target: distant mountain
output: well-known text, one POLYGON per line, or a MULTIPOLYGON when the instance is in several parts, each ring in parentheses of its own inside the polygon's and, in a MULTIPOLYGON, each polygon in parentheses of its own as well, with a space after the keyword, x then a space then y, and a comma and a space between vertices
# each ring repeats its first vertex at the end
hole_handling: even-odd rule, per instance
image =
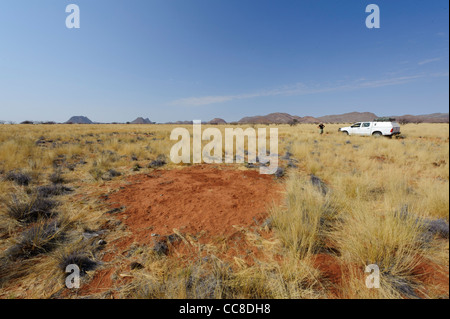
POLYGON ((129 123, 134 124, 154 124, 154 122, 152 122, 147 118, 145 119, 141 117, 138 117, 138 118, 131 122, 129 123))
POLYGON ((306 117, 302 117, 300 123, 309 124, 316 124, 320 122, 321 121, 317 118, 309 116, 304 116, 306 117))
POLYGON ((433 114, 417 115, 411 115, 393 116, 398 122, 409 123, 449 123, 449 113, 431 113, 433 114))
MULTIPOLYGON (((353 123, 361 121, 372 121, 380 116, 370 112, 355 112, 333 115, 329 115, 318 117, 306 116, 302 117, 279 112, 261 116, 255 116, 245 117, 238 121, 239 124, 317 124, 322 122, 325 123, 353 123)), ((449 113, 431 113, 433 114, 415 115, 410 115, 390 116, 388 117, 394 118, 401 123, 449 123, 449 113)), ((65 123, 84 124, 94 124, 91 120, 84 116, 73 116, 65 123)), ((151 122, 148 118, 139 117, 130 124, 155 124, 155 122, 151 122)), ((215 118, 208 122, 201 122, 204 124, 227 124, 227 122, 220 118, 215 118)), ((167 124, 189 125, 193 123, 192 121, 177 121, 166 123, 167 124)))
POLYGON ((290 115, 286 113, 273 113, 263 116, 259 116, 245 117, 238 121, 239 124, 261 124, 272 123, 285 124, 293 120, 293 116, 290 115))
MULTIPOLYGON (((380 116, 370 112, 352 112, 348 113, 335 115, 328 115, 320 117, 315 117, 307 116, 303 117, 295 116, 285 113, 273 113, 263 116, 259 116, 245 117, 238 121, 239 124, 314 124, 322 122, 325 123, 352 123, 360 121, 372 121, 380 116)), ((409 123, 449 123, 449 113, 432 113, 434 114, 416 115, 388 116, 395 118, 398 122, 409 123)))
POLYGON ((350 112, 352 113, 348 113, 337 115, 330 115, 319 117, 318 118, 319 122, 330 123, 351 123, 361 121, 372 121, 377 118, 379 117, 373 113, 367 112, 350 112))
POLYGON ((220 118, 215 118, 208 123, 210 124, 226 124, 228 123, 224 120, 220 118))
POLYGON ((84 116, 74 116, 70 118, 66 123, 79 124, 93 124, 93 122, 88 118, 84 116))
POLYGON ((238 121, 239 124, 281 124, 302 123, 318 123, 319 121, 318 119, 309 116, 305 117, 294 116, 287 113, 273 113, 263 116, 245 117, 238 121))

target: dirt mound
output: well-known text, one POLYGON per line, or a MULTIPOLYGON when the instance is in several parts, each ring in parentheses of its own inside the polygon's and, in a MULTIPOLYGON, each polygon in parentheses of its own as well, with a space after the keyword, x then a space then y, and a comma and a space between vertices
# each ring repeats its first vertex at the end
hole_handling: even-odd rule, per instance
POLYGON ((267 215, 267 207, 274 202, 279 203, 282 196, 281 191, 281 184, 276 182, 272 176, 262 175, 257 171, 249 170, 238 170, 227 167, 221 167, 206 165, 198 165, 182 169, 166 170, 156 170, 150 174, 133 176, 127 180, 130 184, 108 198, 113 207, 127 207, 119 216, 132 234, 127 242, 135 242, 143 244, 152 242, 158 237, 173 234, 175 228, 182 233, 192 235, 201 242, 208 242, 216 238, 228 238, 237 232, 234 225, 248 227, 262 222, 267 215))

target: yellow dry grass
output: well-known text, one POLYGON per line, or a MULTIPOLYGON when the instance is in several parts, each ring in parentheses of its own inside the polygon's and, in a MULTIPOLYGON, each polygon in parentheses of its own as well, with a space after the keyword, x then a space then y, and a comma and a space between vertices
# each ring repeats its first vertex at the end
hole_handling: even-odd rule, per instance
MULTIPOLYGON (((315 125, 279 126, 279 154, 291 153, 297 167, 289 169, 285 181, 285 204, 270 208, 273 232, 270 240, 263 239, 256 233, 248 231, 246 241, 265 250, 265 257, 250 266, 237 258, 232 270, 212 253, 208 262, 194 261, 187 266, 169 258, 158 258, 148 247, 138 253, 145 268, 131 275, 133 279, 116 291, 117 296, 125 298, 288 298, 402 298, 415 296, 401 288, 407 286, 429 298, 448 297, 448 239, 425 237, 424 220, 449 219, 449 124, 410 124, 402 126, 403 139, 345 136, 338 133, 339 124, 326 126, 326 134, 320 136, 315 125), (435 283, 431 288, 418 279, 414 269, 424 261, 446 268, 447 287, 435 283), (321 270, 314 266, 313 257, 319 254, 330 254, 341 266, 342 281, 338 287, 329 282, 321 270), (371 263, 380 266, 382 284, 380 289, 366 289, 364 268, 371 263), (310 182, 310 174, 314 174, 327 184, 329 192, 325 195, 310 182)), ((0 125, 0 169, 1 177, 14 170, 28 174, 33 179, 29 186, 19 186, 0 177, 0 273, 9 273, 12 279, 3 281, 0 274, 0 298, 48 298, 64 289, 64 275, 58 267, 58 256, 62 251, 78 249, 85 242, 76 239, 87 229, 96 229, 105 222, 104 213, 106 209, 98 199, 99 193, 97 186, 105 184, 101 177, 112 168, 126 176, 150 171, 147 164, 161 154, 167 157, 174 142, 169 140, 172 125, 0 125), (3 255, 20 237, 24 226, 9 218, 7 202, 11 195, 30 192, 38 186, 49 184, 49 178, 57 166, 62 168, 64 177, 75 192, 57 198, 63 204, 58 207, 69 237, 52 252, 9 264, 3 255)), ((119 229, 109 237, 120 237, 126 230, 119 229)), ((167 169, 175 168, 175 164, 168 164, 167 169)), ((223 131, 225 126, 216 126, 223 131)))

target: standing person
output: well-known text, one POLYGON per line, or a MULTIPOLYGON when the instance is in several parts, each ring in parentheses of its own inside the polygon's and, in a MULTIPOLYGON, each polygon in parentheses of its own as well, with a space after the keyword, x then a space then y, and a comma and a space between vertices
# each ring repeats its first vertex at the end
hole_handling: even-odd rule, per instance
POLYGON ((318 127, 321 135, 324 133, 324 128, 326 126, 322 123, 320 123, 318 127))

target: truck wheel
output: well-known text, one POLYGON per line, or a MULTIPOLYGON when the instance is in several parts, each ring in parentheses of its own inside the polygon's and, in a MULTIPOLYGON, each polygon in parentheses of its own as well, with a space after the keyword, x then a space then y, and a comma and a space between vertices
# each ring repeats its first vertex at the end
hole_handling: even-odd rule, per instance
POLYGON ((349 132, 347 131, 342 131, 343 134, 349 135, 349 132))
POLYGON ((374 132, 372 135, 376 137, 382 136, 382 133, 380 132, 374 132))

